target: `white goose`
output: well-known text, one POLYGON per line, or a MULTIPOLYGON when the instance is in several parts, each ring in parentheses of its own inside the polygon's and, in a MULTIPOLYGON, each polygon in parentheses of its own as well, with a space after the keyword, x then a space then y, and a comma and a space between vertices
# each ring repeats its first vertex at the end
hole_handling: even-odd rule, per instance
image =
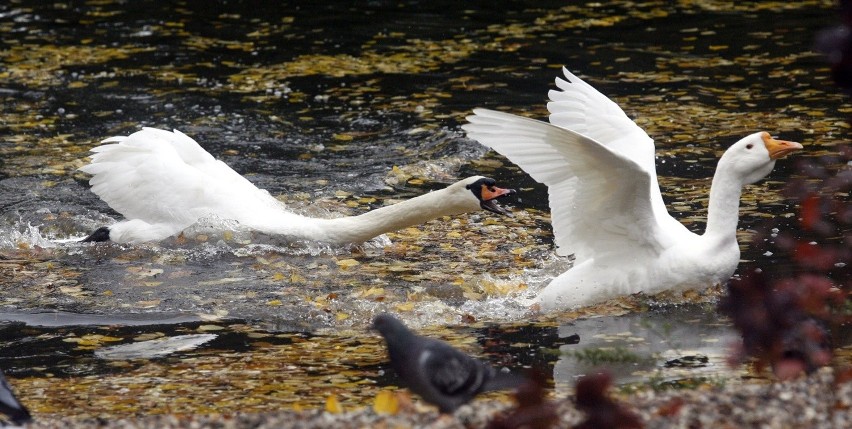
POLYGON ((360 243, 384 233, 423 223, 435 218, 483 209, 504 215, 510 213, 495 203, 497 198, 511 194, 514 190, 497 188, 493 179, 477 176, 466 178, 443 189, 356 216, 327 219, 306 217, 288 211, 285 206, 266 191, 259 188, 204 150, 195 140, 176 130, 172 132, 149 127, 127 136, 116 136, 103 141, 104 145, 94 148, 90 164, 79 169, 92 175, 90 182, 92 191, 127 219, 107 227, 100 228, 82 241, 111 241, 121 243, 135 243, 161 240, 179 233, 202 218, 213 215, 238 222, 244 226, 263 233, 282 236, 289 240, 307 240, 335 244, 360 243))
POLYGON ((706 230, 703 235, 694 234, 668 214, 657 183, 653 140, 611 100, 565 69, 567 81, 557 78, 555 83, 562 91, 550 90, 550 124, 510 114, 477 108, 463 127, 470 137, 502 154, 548 188, 557 255, 575 254, 574 266, 557 277, 535 298, 543 311, 590 305, 620 295, 703 288, 726 281, 736 269, 740 254, 736 236, 739 202, 743 186, 758 181, 771 172, 777 159, 802 148, 802 144, 774 139, 766 131, 752 134, 733 144, 720 159, 711 185, 706 230))

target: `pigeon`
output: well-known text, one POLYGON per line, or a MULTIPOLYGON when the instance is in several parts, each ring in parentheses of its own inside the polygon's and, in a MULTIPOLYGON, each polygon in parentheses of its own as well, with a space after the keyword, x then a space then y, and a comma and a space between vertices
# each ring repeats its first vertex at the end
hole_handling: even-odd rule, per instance
POLYGON ((19 425, 29 422, 32 420, 31 416, 27 408, 20 403, 15 396, 10 386, 1 370, 0 373, 0 412, 6 415, 14 424, 19 425))
POLYGON ((427 402, 438 407, 441 413, 451 414, 459 407, 470 401, 479 393, 518 387, 524 382, 524 378, 515 374, 499 371, 487 364, 469 356, 441 341, 416 335, 399 320, 390 314, 380 314, 373 320, 373 328, 379 331, 386 341, 391 366, 408 388, 427 402))

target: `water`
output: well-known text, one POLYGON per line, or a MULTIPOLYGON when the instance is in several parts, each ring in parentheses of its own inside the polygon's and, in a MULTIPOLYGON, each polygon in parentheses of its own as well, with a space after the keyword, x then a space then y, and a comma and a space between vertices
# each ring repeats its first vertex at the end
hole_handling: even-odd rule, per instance
POLYGON ((709 178, 724 147, 758 128, 806 144, 806 151, 778 164, 771 177, 746 190, 741 209, 743 258, 770 266, 787 263, 750 248, 748 231, 769 215, 787 218, 794 229, 795 209, 778 194, 796 162, 829 152, 845 133, 848 108, 832 86, 822 59, 809 51, 816 31, 835 22, 829 2, 708 2, 680 7, 666 2, 600 2, 573 6, 558 2, 515 2, 498 8, 489 3, 406 2, 228 3, 96 2, 80 5, 24 1, 0 6, 1 107, 0 182, 0 297, 3 325, 0 363, 37 415, 81 417, 169 412, 257 411, 295 405, 320 406, 329 394, 338 393, 350 407, 369 402, 377 390, 397 382, 385 369, 382 344, 366 328, 374 313, 393 310, 411 325, 509 368, 540 366, 554 373, 555 395, 567 395, 575 377, 598 366, 584 350, 632 348, 637 354, 622 362, 609 362, 621 383, 668 383, 687 380, 737 380, 745 369, 729 369, 721 362, 733 335, 709 303, 684 306, 651 303, 652 311, 635 313, 635 304, 598 309, 604 317, 570 313, 542 317, 531 315, 523 302, 570 262, 553 257, 545 188, 463 135, 458 126, 477 105, 544 118, 546 92, 564 64, 621 104, 656 140, 663 193, 673 214, 695 231, 702 231, 709 178), (226 235, 208 230, 222 220, 204 220, 186 239, 132 246, 79 244, 72 241, 121 218, 88 190, 87 175, 77 172, 90 148, 105 137, 129 134, 142 126, 177 128, 198 140, 211 153, 301 213, 324 217, 356 213, 436 189, 472 173, 492 176, 506 186, 520 189, 511 219, 480 213, 443 219, 354 247, 331 248, 309 243, 289 243, 243 231, 226 235), (217 335, 213 340, 154 359, 103 360, 97 350, 178 335, 217 335), (162 398, 195 396, 199 399, 164 407, 162 398))

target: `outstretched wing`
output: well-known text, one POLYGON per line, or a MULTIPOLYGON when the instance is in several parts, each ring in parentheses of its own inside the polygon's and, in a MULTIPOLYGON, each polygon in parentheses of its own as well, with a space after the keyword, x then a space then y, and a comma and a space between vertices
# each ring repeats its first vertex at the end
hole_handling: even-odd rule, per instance
MULTIPOLYGON (((657 187, 655 179, 641 164, 616 149, 626 144, 616 140, 614 145, 605 145, 585 135, 547 123, 510 114, 484 109, 474 109, 474 115, 466 117, 470 123, 462 127, 470 137, 502 154, 529 174, 536 180, 548 186, 552 222, 558 254, 565 255, 575 253, 578 263, 586 259, 609 254, 628 254, 634 256, 658 254, 672 239, 662 226, 652 206, 652 189, 657 187)), ((629 140, 631 135, 621 137, 629 140)))
POLYGON ((245 222, 274 210, 280 211, 280 203, 265 191, 258 188, 222 162, 215 159, 192 139, 178 131, 171 132, 152 128, 146 128, 128 136, 111 137, 92 150, 91 163, 79 169, 92 175, 90 182, 93 191, 111 207, 129 219, 139 219, 151 223, 190 224, 200 217, 215 214, 223 218, 245 222))
POLYGON ((627 116, 619 106, 594 88, 564 68, 562 69, 568 81, 557 77, 554 81, 560 90, 550 90, 548 94, 551 101, 546 105, 550 113, 549 119, 550 123, 586 136, 635 162, 653 177, 655 177, 655 149, 653 141, 646 133, 627 116))

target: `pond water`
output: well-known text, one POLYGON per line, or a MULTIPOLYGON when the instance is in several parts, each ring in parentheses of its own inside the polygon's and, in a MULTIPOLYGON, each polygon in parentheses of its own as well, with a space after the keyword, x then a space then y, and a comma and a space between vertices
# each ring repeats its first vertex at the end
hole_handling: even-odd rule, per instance
POLYGON ((73 5, 23 0, 0 5, 0 157, 0 365, 36 416, 80 418, 168 412, 262 411, 291 406, 318 407, 333 393, 348 407, 363 405, 396 380, 386 372, 383 346, 367 327, 374 314, 391 310, 413 326, 508 368, 541 367, 553 374, 556 395, 568 394, 575 378, 604 364, 624 383, 732 382, 753 373, 724 365, 724 355, 736 336, 714 310, 715 290, 680 304, 644 297, 614 301, 590 310, 542 316, 531 314, 523 302, 571 263, 553 256, 546 190, 502 158, 466 138, 459 128, 472 108, 482 106, 543 118, 547 90, 564 64, 614 100, 656 140, 660 181, 671 212, 695 231, 702 231, 710 177, 725 146, 761 128, 806 145, 805 153, 779 163, 768 179, 747 188, 741 205, 740 238, 744 257, 770 269, 786 262, 749 247, 750 229, 769 216, 790 219, 782 228, 795 228, 795 209, 778 194, 795 163, 828 153, 844 138, 849 108, 831 84, 827 67, 811 49, 815 32, 836 22, 830 1, 746 2, 597 2, 572 5, 553 1, 494 3, 420 2, 223 2, 89 1, 73 5), (286 243, 256 234, 211 232, 218 220, 204 220, 181 238, 143 245, 80 244, 72 241, 121 218, 88 190, 87 176, 75 170, 85 164, 88 151, 106 137, 131 133, 143 126, 179 129, 199 141, 205 149, 301 213, 325 217, 357 213, 432 190, 471 174, 487 175, 521 192, 509 202, 515 215, 506 219, 485 212, 444 218, 354 247, 334 248, 308 243, 286 243), (148 341, 140 355, 123 355, 120 346, 148 341), (190 343, 161 342, 177 335, 190 343))

